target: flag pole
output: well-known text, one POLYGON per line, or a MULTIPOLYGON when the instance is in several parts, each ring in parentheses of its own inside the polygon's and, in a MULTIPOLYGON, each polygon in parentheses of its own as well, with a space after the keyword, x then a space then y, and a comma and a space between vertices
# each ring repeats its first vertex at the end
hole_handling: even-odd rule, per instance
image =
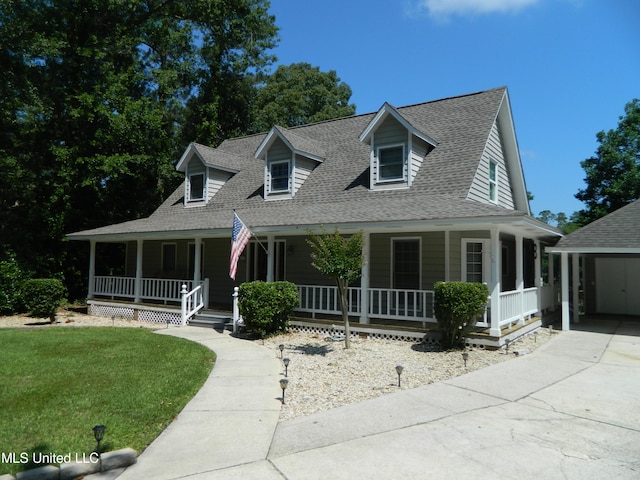
MULTIPOLYGON (((262 247, 266 254, 268 255, 268 249, 262 244, 258 238, 248 226, 243 222, 243 223, 249 231, 258 244, 262 247)), ((237 216, 236 210, 234 208, 233 211, 236 216, 237 216)), ((240 218, 239 215, 238 218, 240 218)))

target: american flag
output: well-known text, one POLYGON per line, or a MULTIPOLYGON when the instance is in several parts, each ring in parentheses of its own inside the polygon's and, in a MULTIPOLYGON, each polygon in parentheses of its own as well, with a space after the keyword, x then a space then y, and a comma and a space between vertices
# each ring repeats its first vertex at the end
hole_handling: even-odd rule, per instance
POLYGON ((231 252, 230 263, 230 272, 229 272, 231 279, 235 280, 238 261, 246 245, 249 241, 252 235, 250 231, 240 219, 234 211, 234 216, 232 232, 231 252))

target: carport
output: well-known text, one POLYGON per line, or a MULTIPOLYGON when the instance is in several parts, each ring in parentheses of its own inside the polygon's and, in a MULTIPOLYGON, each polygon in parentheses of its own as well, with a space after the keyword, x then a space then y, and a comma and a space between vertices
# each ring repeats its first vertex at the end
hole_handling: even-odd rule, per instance
POLYGON ((561 259, 561 282, 562 330, 570 330, 570 321, 579 322, 579 290, 581 284, 583 295, 583 309, 586 314, 610 314, 640 316, 640 199, 629 204, 607 215, 564 237, 553 247, 546 247, 546 253, 559 254, 561 259), (570 279, 572 287, 570 295, 570 279))

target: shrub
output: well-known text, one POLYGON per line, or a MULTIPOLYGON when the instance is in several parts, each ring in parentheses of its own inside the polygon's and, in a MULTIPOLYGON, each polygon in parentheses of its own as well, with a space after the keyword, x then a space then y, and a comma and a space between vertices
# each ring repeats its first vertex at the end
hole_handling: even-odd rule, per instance
POLYGON ((21 311, 24 307, 24 303, 22 297, 22 289, 24 281, 29 277, 21 268, 14 255, 10 255, 7 259, 0 262, 0 314, 12 314, 21 311))
POLYGON ((481 283, 457 282, 437 282, 434 287, 434 312, 442 334, 442 344, 445 349, 453 348, 461 345, 463 341, 476 325, 477 318, 484 314, 488 297, 488 286, 481 283))
POLYGON ((268 335, 283 331, 287 328, 290 316, 299 304, 298 292, 295 284, 288 282, 265 282, 258 281, 241 284, 239 288, 239 309, 248 332, 260 335, 268 335))
POLYGON ((55 320, 56 309, 63 304, 66 294, 66 290, 61 281, 57 279, 33 279, 25 281, 23 289, 23 296, 26 308, 32 316, 39 317, 48 317, 53 323, 55 320))

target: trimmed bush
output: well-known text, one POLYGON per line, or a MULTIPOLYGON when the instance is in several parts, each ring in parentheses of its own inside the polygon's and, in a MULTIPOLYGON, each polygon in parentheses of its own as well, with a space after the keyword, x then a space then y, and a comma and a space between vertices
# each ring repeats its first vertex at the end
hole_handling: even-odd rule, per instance
POLYGON ((434 312, 442 334, 442 344, 445 349, 449 349, 461 346, 464 340, 476 325, 478 317, 482 316, 486 308, 488 296, 488 286, 481 283, 459 282, 437 282, 434 287, 434 312))
POLYGON ((10 255, 7 259, 0 262, 0 314, 8 314, 8 315, 22 311, 24 307, 24 303, 22 297, 22 290, 24 281, 29 277, 21 268, 14 255, 10 255))
POLYGON ((298 290, 294 283, 286 282, 265 282, 258 281, 241 284, 239 288, 239 311, 243 318, 246 329, 249 333, 260 335, 268 335, 284 331, 288 326, 290 316, 299 304, 298 290))
POLYGON ((23 296, 27 310, 32 316, 41 318, 48 317, 53 324, 55 320, 56 309, 63 304, 66 294, 66 290, 61 281, 57 279, 32 279, 25 282, 23 288, 23 296))

